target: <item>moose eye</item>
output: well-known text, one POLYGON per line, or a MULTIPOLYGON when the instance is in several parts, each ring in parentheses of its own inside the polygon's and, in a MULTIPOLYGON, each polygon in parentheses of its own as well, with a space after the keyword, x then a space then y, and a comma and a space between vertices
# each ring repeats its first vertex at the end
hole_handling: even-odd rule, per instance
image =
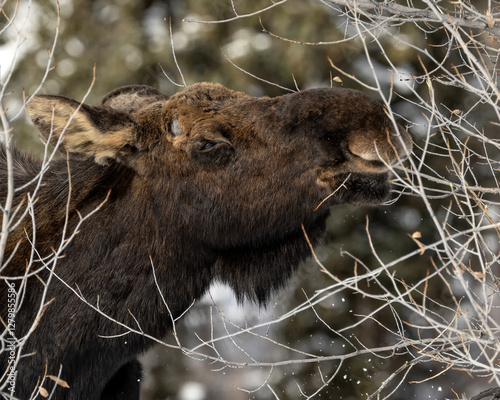
POLYGON ((201 150, 203 151, 207 151, 213 148, 216 144, 215 142, 207 142, 202 146, 201 150))

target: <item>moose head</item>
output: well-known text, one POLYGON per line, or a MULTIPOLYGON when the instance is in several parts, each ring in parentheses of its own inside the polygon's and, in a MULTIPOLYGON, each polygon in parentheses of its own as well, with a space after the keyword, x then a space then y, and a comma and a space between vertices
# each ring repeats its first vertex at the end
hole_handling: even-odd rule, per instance
MULTIPOLYGON (((139 335, 128 335, 126 347, 121 339, 124 327, 139 324, 146 333, 162 337, 171 327, 172 319, 182 314, 192 301, 201 297, 215 279, 230 284, 238 298, 248 297, 264 304, 271 293, 281 287, 309 252, 303 229, 314 246, 321 239, 332 204, 378 204, 386 200, 390 193, 390 166, 406 158, 411 151, 411 137, 390 120, 384 107, 361 92, 347 89, 314 89, 272 98, 258 98, 214 84, 199 83, 169 97, 148 86, 125 86, 106 95, 99 107, 58 96, 35 96, 26 107, 29 115, 42 134, 68 156, 54 161, 44 175, 33 206, 35 223, 28 217, 20 221, 9 237, 6 254, 10 261, 5 273, 11 276, 29 276, 28 293, 16 317, 19 335, 29 332, 42 295, 54 299, 47 307, 23 349, 32 354, 18 362, 19 394, 23 398, 30 395, 45 372, 56 376, 62 365, 61 377, 70 388, 57 387, 57 399, 114 399, 127 392, 126 399, 138 399, 140 368, 135 357, 152 345, 139 335), (55 248, 63 248, 51 268, 46 265, 55 248), (99 299, 99 314, 88 303, 99 299), (76 231, 69 242, 62 233, 76 231), (80 227, 81 216, 89 216, 80 227)), ((15 151, 15 182, 26 183, 16 194, 14 204, 22 204, 23 196, 34 189, 33 178, 40 169, 40 163, 15 151)), ((7 191, 6 179, 0 179, 0 199, 5 199, 7 191)), ((0 176, 7 176, 5 167, 0 169, 0 176)), ((2 147, 0 159, 7 158, 2 147)))

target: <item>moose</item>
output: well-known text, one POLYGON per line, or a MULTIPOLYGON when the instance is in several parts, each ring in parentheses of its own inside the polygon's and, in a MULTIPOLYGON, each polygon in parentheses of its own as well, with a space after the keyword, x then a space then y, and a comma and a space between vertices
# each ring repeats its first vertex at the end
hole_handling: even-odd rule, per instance
MULTIPOLYGON (((138 400, 142 369, 136 358, 154 344, 142 334, 130 333, 129 327, 154 337, 166 336, 175 319, 206 292, 213 281, 228 283, 239 300, 248 299, 262 305, 281 288, 311 251, 303 231, 313 246, 321 240, 331 206, 346 203, 376 205, 387 200, 391 190, 390 165, 407 158, 413 144, 408 133, 393 123, 382 105, 359 91, 340 88, 311 89, 275 97, 256 97, 211 83, 198 83, 168 97, 149 86, 135 85, 118 88, 105 96, 98 107, 59 96, 42 95, 33 97, 25 109, 42 135, 63 152, 61 157, 52 161, 44 172, 35 199, 30 195, 40 174, 41 161, 12 148, 14 184, 16 188, 12 209, 26 207, 29 198, 33 208, 10 231, 3 260, 0 316, 5 327, 7 286, 22 287, 23 298, 16 310, 15 338, 27 338, 22 347, 23 357, 17 360, 14 397, 25 400, 40 392, 53 393, 56 400, 138 400), (63 242, 63 253, 51 258, 63 242)), ((4 205, 7 194, 6 148, 0 147, 0 200, 4 205)), ((10 369, 5 350, 1 355, 0 376, 10 369)))

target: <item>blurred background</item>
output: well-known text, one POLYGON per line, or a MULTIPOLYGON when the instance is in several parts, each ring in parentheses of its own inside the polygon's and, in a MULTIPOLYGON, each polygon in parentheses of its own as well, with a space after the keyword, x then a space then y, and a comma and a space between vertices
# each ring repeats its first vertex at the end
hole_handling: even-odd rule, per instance
MULTIPOLYGON (((418 95, 428 99, 428 89, 422 80, 411 91, 405 82, 433 67, 428 59, 445 59, 448 67, 461 65, 460 55, 445 45, 449 40, 445 31, 437 29, 428 35, 416 24, 402 24, 377 40, 384 45, 365 48, 360 40, 342 41, 351 26, 325 2, 290 0, 258 15, 234 19, 233 5, 241 16, 273 5, 271 1, 163 0, 59 0, 60 21, 55 0, 31 2, 7 1, 4 6, 9 16, 16 6, 19 14, 31 13, 25 24, 0 36, 0 56, 2 79, 6 78, 13 52, 18 48, 16 65, 3 100, 14 120, 14 142, 34 154, 42 147, 36 133, 21 112, 24 92, 31 96, 43 78, 51 55, 53 68, 46 77, 39 93, 58 94, 81 100, 96 77, 86 103, 97 104, 106 93, 124 84, 148 84, 167 94, 183 90, 177 84, 211 81, 258 96, 277 96, 292 90, 335 86, 361 89, 377 99, 378 95, 338 72, 330 63, 364 81, 373 83, 373 67, 387 96, 394 90, 390 105, 402 124, 413 134, 417 156, 428 139, 427 121, 419 105, 418 95), (426 51, 429 57, 422 62, 420 54, 406 42, 426 51), (212 24, 194 21, 228 21, 212 24), (54 36, 59 31, 53 53, 54 36), (23 42, 17 42, 21 30, 23 42), (317 42, 339 42, 330 45, 317 42)), ((316 398, 355 400, 365 398, 383 385, 391 399, 455 399, 463 393, 473 395, 490 386, 489 376, 473 375, 431 358, 406 370, 403 366, 422 355, 410 345, 393 352, 389 348, 402 338, 426 338, 426 333, 411 327, 418 318, 397 305, 383 308, 357 327, 360 318, 378 309, 384 301, 367 298, 358 292, 344 288, 328 296, 325 300, 280 322, 217 343, 217 353, 206 346, 199 351, 233 360, 271 362, 307 358, 311 354, 323 357, 345 355, 361 350, 359 355, 338 359, 246 368, 184 355, 178 350, 157 346, 142 358, 145 369, 142 400, 283 399, 308 398, 321 388, 316 398), (389 351, 372 354, 364 349, 387 346, 389 351), (399 369, 404 372, 388 383, 384 382, 399 369), (323 383, 336 373, 331 383, 323 383)), ((341 206, 333 210, 324 244, 315 252, 319 260, 336 278, 346 279, 409 254, 406 259, 391 266, 390 272, 407 285, 422 281, 434 267, 435 253, 430 249, 420 255, 418 245, 411 237, 416 231, 425 243, 437 240, 439 236, 421 198, 395 192, 394 201, 378 208, 341 206)), ((265 310, 251 304, 237 305, 230 290, 217 285, 178 323, 178 337, 184 347, 195 347, 205 340, 278 318, 335 282, 313 260, 304 265, 285 291, 279 293, 265 310)), ((476 98, 460 88, 434 81, 436 102, 449 110, 476 108, 477 112, 469 115, 468 124, 482 126, 494 139, 493 126, 486 121, 498 119, 491 110, 482 112, 476 98)), ((425 294, 439 304, 435 309, 445 317, 447 305, 453 306, 454 298, 439 278, 428 284, 425 294)), ((369 279, 362 281, 365 290, 377 289, 379 284, 391 288, 392 280, 382 273, 373 288, 369 279)), ((451 198, 437 195, 432 204, 438 213, 445 213, 451 198)), ((442 157, 427 160, 430 169, 447 174, 442 157)), ((476 8, 486 7, 489 1, 475 1, 476 8)), ((435 151, 446 143, 437 137, 435 151)), ((484 177, 492 183, 495 172, 484 177)), ((176 344, 172 336, 165 341, 176 344)))

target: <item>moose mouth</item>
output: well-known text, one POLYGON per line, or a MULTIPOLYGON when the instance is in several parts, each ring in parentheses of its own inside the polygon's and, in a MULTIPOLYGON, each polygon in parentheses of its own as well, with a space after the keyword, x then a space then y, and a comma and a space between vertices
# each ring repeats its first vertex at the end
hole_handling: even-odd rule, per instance
POLYGON ((327 195, 318 206, 317 209, 326 202, 330 205, 348 204, 359 205, 379 205, 388 199, 391 191, 390 176, 390 172, 371 172, 369 173, 352 172, 348 173, 342 173, 334 175, 333 179, 330 179, 328 183, 321 179, 321 185, 323 186, 327 183, 330 189, 330 194, 327 195))
MULTIPOLYGON (((363 205, 378 205, 384 202, 389 198, 391 190, 390 178, 392 166, 399 164, 407 158, 411 150, 411 141, 407 137, 404 150, 403 144, 396 142, 397 146, 384 153, 378 150, 377 146, 363 146, 363 141, 353 142, 344 149, 343 153, 346 160, 343 164, 334 167, 326 166, 318 171, 318 185, 324 189, 328 190, 329 194, 323 199, 320 205, 327 201, 332 205, 344 204, 363 205)), ((382 143, 378 146, 382 149, 382 143)))

